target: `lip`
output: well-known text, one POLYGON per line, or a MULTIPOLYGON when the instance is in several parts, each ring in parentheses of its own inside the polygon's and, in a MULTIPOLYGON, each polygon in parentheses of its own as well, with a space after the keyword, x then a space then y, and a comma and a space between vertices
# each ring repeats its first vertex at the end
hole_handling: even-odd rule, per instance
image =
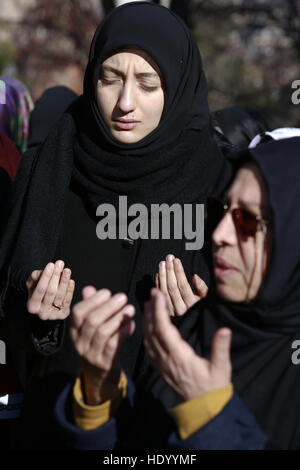
POLYGON ((120 130, 131 130, 135 128, 137 126, 138 122, 139 121, 127 120, 119 120, 115 119, 114 122, 115 127, 120 130))
POLYGON ((222 278, 229 275, 233 274, 233 273, 237 272, 237 269, 226 261, 221 258, 215 256, 214 261, 214 274, 216 278, 222 278))

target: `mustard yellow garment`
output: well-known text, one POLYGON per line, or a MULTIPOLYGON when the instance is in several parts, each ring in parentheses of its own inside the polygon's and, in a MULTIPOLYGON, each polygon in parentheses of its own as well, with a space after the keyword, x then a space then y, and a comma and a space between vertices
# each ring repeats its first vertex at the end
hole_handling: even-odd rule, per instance
POLYGON ((112 399, 96 406, 90 406, 85 404, 83 400, 82 385, 81 378, 77 378, 73 390, 73 414, 76 426, 84 430, 91 430, 101 426, 105 423, 114 415, 122 401, 126 397, 127 385, 127 379, 125 374, 122 374, 121 380, 119 385, 120 389, 112 399))
POLYGON ((231 398, 233 394, 233 385, 229 384, 228 386, 212 391, 201 396, 185 402, 175 407, 171 410, 171 414, 176 422, 179 435, 180 435, 181 439, 186 439, 203 427, 216 416, 219 414, 231 398))
MULTIPOLYGON (((204 426, 218 414, 219 414, 231 398, 233 394, 233 387, 231 383, 230 385, 213 391, 189 401, 182 403, 171 410, 171 414, 175 420, 179 434, 182 439, 186 439, 204 426)), ((73 390, 73 413, 75 422, 78 427, 84 430, 90 430, 95 429, 106 423, 115 413, 123 400, 126 396, 127 386, 127 379, 123 373, 120 384, 120 389, 113 398, 97 406, 92 406, 86 405, 83 401, 81 379, 77 377, 73 390)))

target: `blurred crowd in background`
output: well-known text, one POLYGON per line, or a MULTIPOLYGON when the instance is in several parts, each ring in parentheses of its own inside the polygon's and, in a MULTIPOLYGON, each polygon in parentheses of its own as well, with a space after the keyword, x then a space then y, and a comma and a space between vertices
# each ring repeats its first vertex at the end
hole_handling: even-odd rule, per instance
MULTIPOLYGON (((154 3, 159 3, 172 9, 183 17, 191 29, 197 41, 202 56, 209 87, 209 103, 212 111, 225 107, 233 103, 250 106, 262 113, 273 129, 284 123, 288 126, 299 126, 299 107, 292 103, 293 82, 300 79, 300 0, 274 0, 270 2, 263 0, 155 0, 154 3)), ((13 0, 0 0, 0 75, 13 75, 29 87, 34 103, 47 88, 57 85, 66 85, 79 95, 82 90, 82 79, 88 56, 89 45, 97 24, 111 9, 126 2, 121 0, 13 0)))

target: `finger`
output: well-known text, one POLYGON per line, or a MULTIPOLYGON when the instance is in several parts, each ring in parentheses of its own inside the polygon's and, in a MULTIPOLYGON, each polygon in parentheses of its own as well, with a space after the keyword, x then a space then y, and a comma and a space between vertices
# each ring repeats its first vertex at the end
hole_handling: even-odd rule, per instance
POLYGON ((193 283, 198 295, 202 298, 206 297, 208 290, 208 288, 205 282, 196 274, 195 274, 192 279, 193 283))
POLYGON ((168 255, 166 259, 166 269, 167 287, 169 295, 171 299, 172 304, 174 308, 175 315, 180 315, 184 313, 187 309, 178 286, 173 263, 174 259, 175 259, 173 255, 168 255))
POLYGON ((176 258, 174 261, 174 269, 178 287, 184 302, 188 308, 194 304, 195 302, 195 297, 193 292, 187 279, 180 259, 176 258))
POLYGON ((166 300, 163 294, 155 288, 151 290, 151 295, 153 306, 150 305, 148 310, 146 310, 146 315, 145 321, 153 321, 152 337, 153 337, 152 341, 157 341, 159 344, 165 351, 170 352, 176 348, 178 341, 182 341, 179 333, 177 329, 171 322, 168 312, 166 300))
POLYGON ((48 263, 42 273, 39 280, 34 289, 27 303, 27 308, 30 313, 38 313, 41 307, 41 304, 45 294, 53 272, 54 268, 54 263, 48 263))
POLYGON ((226 371, 231 370, 230 349, 232 333, 229 328, 220 328, 215 334, 212 341, 211 354, 211 367, 217 370, 222 371, 226 371))
POLYGON ((174 315, 174 309, 168 290, 166 272, 166 262, 162 260, 159 264, 159 268, 158 279, 159 287, 161 291, 165 296, 167 301, 168 308, 170 313, 170 315, 174 315))
POLYGON ((66 296, 64 302, 64 307, 69 308, 71 304, 72 301, 75 288, 75 281, 72 279, 70 279, 67 289, 66 296))
POLYGON ((157 272, 155 275, 155 284, 156 288, 160 289, 159 276, 157 272))
POLYGON ((97 291, 95 287, 93 286, 85 286, 82 290, 82 295, 83 299, 86 299, 90 297, 96 293, 97 291))
MULTIPOLYGON (((126 305, 118 314, 112 317, 104 324, 99 326, 91 340, 90 348, 98 350, 105 349, 107 341, 108 343, 112 337, 116 337, 120 332, 124 326, 125 323, 130 323, 131 318, 135 315, 135 309, 133 305, 126 305)), ((129 327, 127 324, 127 330, 129 327)))
POLYGON ((99 362, 100 359, 100 364, 106 364, 106 368, 111 369, 117 358, 118 351, 125 340, 128 337, 134 332, 135 327, 135 323, 129 320, 124 322, 116 333, 116 334, 111 337, 107 342, 105 346, 101 355, 95 351, 99 362))
POLYGON ((54 269, 52 276, 50 280, 44 297, 42 303, 46 306, 51 306, 54 301, 55 297, 57 293, 58 287, 60 280, 62 271, 64 267, 64 262, 61 260, 59 260, 55 262, 54 269))
POLYGON ((87 298, 75 304, 72 310, 72 324, 75 328, 80 329, 87 315, 92 311, 99 307, 111 297, 111 292, 107 289, 101 289, 94 294, 87 298))
POLYGON ((31 292, 32 290, 36 285, 40 278, 43 271, 41 270, 34 270, 29 277, 26 282, 26 286, 29 291, 31 292))
POLYGON ((75 281, 71 279, 70 280, 67 289, 66 295, 64 300, 63 307, 61 310, 57 310, 57 313, 55 317, 52 312, 51 314, 51 318, 49 318, 53 320, 58 319, 65 319, 70 313, 70 307, 73 297, 75 286, 75 281))
POLYGON ((39 280, 43 271, 44 270, 34 270, 31 274, 31 279, 36 282, 39 280))
POLYGON ((61 275, 57 290, 53 303, 54 303, 59 306, 63 306, 64 304, 65 299, 71 275, 71 270, 67 268, 66 268, 62 271, 61 275))
POLYGON ((116 294, 104 303, 99 307, 89 313, 86 317, 81 327, 79 336, 80 344, 82 344, 82 350, 87 350, 94 335, 97 329, 101 326, 103 332, 105 328, 103 325, 112 317, 118 314, 120 310, 124 307, 127 301, 127 298, 125 294, 116 294))

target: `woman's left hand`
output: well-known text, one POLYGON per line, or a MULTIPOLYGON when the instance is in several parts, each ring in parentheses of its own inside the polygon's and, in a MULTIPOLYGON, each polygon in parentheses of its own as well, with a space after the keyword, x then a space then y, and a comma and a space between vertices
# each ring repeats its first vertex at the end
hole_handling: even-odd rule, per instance
POLYGON ((42 320, 62 320, 68 317, 70 313, 70 307, 74 292, 75 282, 71 277, 71 270, 67 268, 64 269, 64 263, 61 259, 54 263, 48 263, 43 270, 34 270, 29 277, 26 283, 28 294, 27 309, 30 314, 36 315, 42 320))
POLYGON ((151 363, 158 371, 163 378, 184 401, 192 399, 214 390, 230 384, 231 380, 231 363, 230 356, 231 330, 227 328, 221 328, 215 334, 212 343, 210 360, 198 356, 187 342, 182 339, 178 330, 171 322, 165 297, 158 289, 152 289, 150 301, 145 303, 144 316, 144 343, 151 363))
POLYGON ((169 311, 171 316, 180 316, 186 313, 186 311, 196 303, 207 295, 208 288, 205 282, 196 274, 193 276, 192 280, 196 293, 194 293, 187 279, 181 262, 179 258, 176 258, 172 255, 168 255, 165 261, 160 262, 159 267, 159 271, 156 275, 156 287, 162 291, 166 297, 169 311))

